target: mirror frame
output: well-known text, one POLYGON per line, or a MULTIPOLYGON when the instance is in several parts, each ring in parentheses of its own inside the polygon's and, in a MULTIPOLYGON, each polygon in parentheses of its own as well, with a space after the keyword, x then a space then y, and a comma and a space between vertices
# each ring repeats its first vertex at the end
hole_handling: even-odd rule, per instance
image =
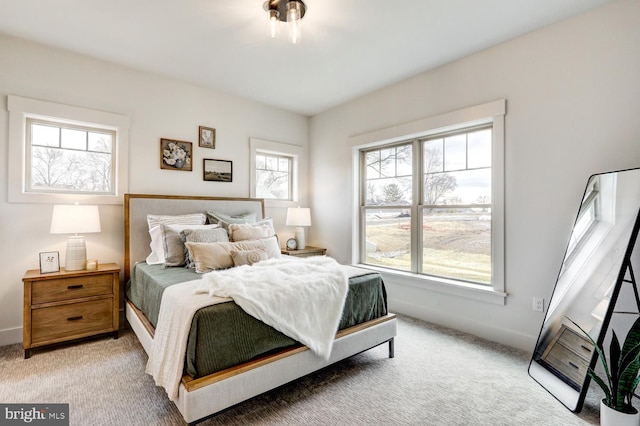
MULTIPOLYGON (((578 412, 582 409, 590 381, 590 376, 586 373, 582 383, 573 382, 580 386, 579 390, 572 386, 557 373, 536 359, 536 355, 539 351, 549 319, 549 309, 547 309, 534 349, 530 362, 528 372, 530 376, 564 405, 573 412, 578 412)), ((624 228, 628 230, 631 225, 629 237, 619 270, 612 288, 612 292, 597 337, 591 336, 601 348, 605 338, 623 282, 635 282, 631 265, 631 258, 640 228, 640 193, 636 202, 635 219, 631 220, 624 228), (632 281, 626 279, 628 270, 632 281)), ((572 229, 571 237, 575 231, 589 186, 594 178, 606 175, 630 172, 640 173, 639 168, 595 174, 589 177, 578 213, 572 229)), ((557 295, 558 285, 568 258, 571 242, 565 251, 562 264, 555 283, 552 295, 548 302, 550 307, 556 298, 564 295, 557 295)), ((589 368, 594 368, 598 360, 598 353, 593 349, 589 363, 589 368)), ((631 208, 628 214, 632 214, 631 208)), ((548 347, 552 343, 547 343, 548 347)))

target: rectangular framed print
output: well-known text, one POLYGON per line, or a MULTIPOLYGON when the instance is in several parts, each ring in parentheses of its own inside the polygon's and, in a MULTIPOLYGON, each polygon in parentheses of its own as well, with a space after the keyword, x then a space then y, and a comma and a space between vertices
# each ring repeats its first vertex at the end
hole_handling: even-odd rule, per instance
POLYGON ((202 147, 215 149, 216 133, 216 129, 202 126, 199 126, 199 146, 202 147))
POLYGON ((161 169, 192 171, 192 143, 188 142, 168 139, 160 139, 161 169))
POLYGON ((53 252, 41 252, 39 255, 40 273, 42 274, 47 273, 60 272, 59 255, 58 250, 53 252))
POLYGON ((203 162, 203 177, 204 181, 232 182, 232 161, 226 160, 204 159, 203 162))

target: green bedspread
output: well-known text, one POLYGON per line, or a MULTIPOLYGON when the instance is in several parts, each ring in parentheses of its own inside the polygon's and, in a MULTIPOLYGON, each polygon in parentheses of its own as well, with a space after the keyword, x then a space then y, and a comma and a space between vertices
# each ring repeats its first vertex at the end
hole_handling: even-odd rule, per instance
MULTIPOLYGON (((239 306, 231 301, 202 308, 195 313, 189 334, 185 364, 185 372, 195 378, 201 377, 231 367, 258 357, 299 343, 244 312, 239 306)), ((200 279, 202 275, 195 273, 193 269, 179 267, 163 268, 159 265, 149 265, 142 263, 135 266, 131 281, 127 283, 126 290, 127 298, 146 315, 152 325, 156 327, 163 290, 170 285, 200 279)), ((386 292, 380 274, 363 271, 364 275, 352 277, 349 281, 349 288, 339 328, 343 329, 387 314, 386 292)))

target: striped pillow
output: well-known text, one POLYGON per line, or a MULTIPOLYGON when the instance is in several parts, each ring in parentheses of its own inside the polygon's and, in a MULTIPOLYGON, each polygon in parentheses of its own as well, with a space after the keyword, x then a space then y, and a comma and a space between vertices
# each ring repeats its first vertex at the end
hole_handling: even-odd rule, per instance
POLYGON ((151 253, 147 256, 146 261, 149 265, 156 264, 161 264, 165 263, 164 242, 164 238, 161 225, 183 224, 188 225, 203 225, 206 221, 206 216, 202 213, 193 213, 195 214, 175 215, 157 215, 147 214, 147 220, 151 241, 150 245, 151 253))

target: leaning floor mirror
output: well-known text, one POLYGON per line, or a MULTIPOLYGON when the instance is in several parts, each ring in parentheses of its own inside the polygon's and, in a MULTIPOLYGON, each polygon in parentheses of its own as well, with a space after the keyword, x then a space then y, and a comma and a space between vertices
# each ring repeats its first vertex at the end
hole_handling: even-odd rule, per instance
POLYGON ((591 343, 572 322, 576 323, 601 345, 604 340, 618 295, 622 285, 632 285, 636 290, 631 258, 638 234, 640 205, 640 168, 593 175, 589 178, 550 302, 541 329, 529 367, 529 375, 572 411, 580 412, 589 385, 588 366, 594 367, 598 357, 591 343))

